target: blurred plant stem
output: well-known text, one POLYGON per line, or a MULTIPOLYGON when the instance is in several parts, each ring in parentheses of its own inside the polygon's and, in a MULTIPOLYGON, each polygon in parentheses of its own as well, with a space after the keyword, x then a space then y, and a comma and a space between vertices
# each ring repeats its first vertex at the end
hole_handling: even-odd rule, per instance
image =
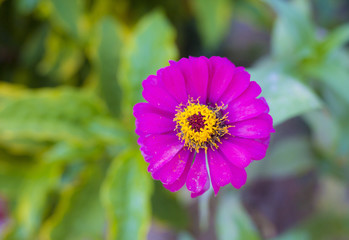
POLYGON ((200 232, 203 233, 207 231, 209 226, 210 212, 210 199, 212 195, 212 189, 211 187, 208 191, 201 196, 200 196, 198 200, 199 210, 199 220, 200 232))
MULTIPOLYGON (((201 233, 205 232, 208 230, 210 214, 209 208, 210 198, 212 194, 212 190, 211 186, 209 186, 209 190, 201 196, 200 196, 198 200, 199 208, 199 221, 200 229, 201 233)), ((206 162, 208 177, 209 184, 211 182, 211 178, 210 173, 208 160, 207 155, 205 156, 206 162)))

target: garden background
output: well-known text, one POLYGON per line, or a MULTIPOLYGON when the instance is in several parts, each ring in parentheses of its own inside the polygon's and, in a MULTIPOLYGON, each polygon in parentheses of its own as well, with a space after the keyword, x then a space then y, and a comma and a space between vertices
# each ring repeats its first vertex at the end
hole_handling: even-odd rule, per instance
POLYGON ((0 239, 13 240, 49 239, 83 240, 116 239, 120 240, 161 239, 175 240, 212 239, 226 240, 243 239, 305 240, 316 239, 349 240, 349 1, 342 0, 155 0, 0 0, 0 239), (211 196, 209 212, 200 211, 198 199, 191 199, 185 188, 176 194, 167 191, 157 182, 152 180, 139 150, 132 111, 133 104, 142 101, 142 80, 168 64, 168 60, 201 55, 209 57, 215 55, 229 58, 235 65, 247 67, 252 79, 262 86, 262 95, 267 99, 276 128, 266 158, 248 166, 248 183, 240 191, 227 186, 215 197, 211 196))

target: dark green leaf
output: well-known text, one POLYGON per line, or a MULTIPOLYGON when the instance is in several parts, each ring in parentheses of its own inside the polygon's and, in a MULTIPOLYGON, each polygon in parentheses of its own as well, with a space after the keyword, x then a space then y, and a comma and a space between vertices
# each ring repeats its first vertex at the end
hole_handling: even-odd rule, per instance
POLYGON ((129 115, 131 115, 132 107, 135 103, 142 101, 141 89, 142 89, 141 83, 149 74, 156 74, 158 68, 165 67, 170 59, 176 59, 178 55, 177 49, 175 43, 175 31, 161 11, 157 10, 150 13, 141 19, 135 28, 129 39, 126 40, 127 43, 124 48, 121 60, 121 66, 119 78, 123 87, 125 111, 129 115))
POLYGON ((38 164, 27 169, 26 173, 23 177, 25 180, 21 186, 16 186, 21 188, 15 211, 15 222, 13 230, 10 234, 12 236, 7 239, 34 239, 37 235, 43 219, 47 206, 48 195, 57 185, 62 169, 58 164, 38 164))
POLYGON ((96 59, 97 69, 99 81, 99 87, 102 97, 105 101, 109 109, 114 116, 118 116, 120 111, 121 91, 120 87, 117 81, 117 74, 119 65, 121 46, 122 48, 121 33, 121 28, 117 22, 113 18, 109 17, 104 17, 98 24, 96 34, 97 41, 95 44, 96 48, 96 59))
POLYGON ((195 15, 200 35, 205 47, 210 50, 214 50, 222 40, 225 35, 227 34, 229 26, 231 25, 232 12, 232 2, 229 0, 217 0, 213 1, 209 0, 192 0, 192 5, 195 15))
POLYGON ((60 201, 54 213, 45 223, 39 236, 43 239, 62 240, 60 239, 71 240, 98 239, 103 239, 105 224, 105 219, 103 209, 99 197, 100 186, 103 176, 100 168, 96 165, 92 165, 85 171, 79 180, 78 184, 72 185, 68 187, 62 192, 60 201))
POLYGON ((82 18, 81 20, 82 14, 84 1, 78 0, 70 1, 72 0, 49 0, 52 4, 53 10, 53 17, 54 23, 61 27, 72 36, 76 39, 78 39, 82 29, 82 18))
POLYGON ((182 205, 178 201, 175 197, 177 195, 172 194, 164 188, 160 182, 156 180, 155 185, 154 195, 152 197, 152 205, 153 215, 160 220, 178 229, 183 229, 187 227, 188 223, 188 215, 186 211, 182 205))
MULTIPOLYGON (((18 0, 16 1, 17 7, 19 11, 20 12, 24 14, 28 14, 32 12, 36 7, 39 1, 40 0, 18 0)), ((1 4, 1 0, 0 2, 1 4)))
POLYGON ((24 90, 13 85, 1 84, 0 97, 1 101, 0 108, 0 143, 10 148, 15 148, 16 145, 21 145, 25 149, 31 150, 35 142, 45 143, 63 140, 69 142, 84 142, 89 144, 95 140, 87 137, 90 136, 89 129, 91 122, 97 121, 97 119, 105 117, 105 112, 98 98, 93 94, 86 91, 80 91, 70 88, 43 89, 37 90, 24 90))

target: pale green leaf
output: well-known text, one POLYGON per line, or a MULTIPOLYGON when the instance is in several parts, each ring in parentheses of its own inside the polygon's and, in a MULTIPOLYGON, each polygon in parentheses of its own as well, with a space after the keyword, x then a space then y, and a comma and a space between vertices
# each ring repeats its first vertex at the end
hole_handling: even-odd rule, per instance
POLYGON ((313 64, 309 64, 305 66, 305 72, 314 78, 321 81, 330 88, 344 100, 349 104, 349 96, 348 92, 349 86, 349 53, 343 49, 339 49, 328 56, 324 61, 320 62, 314 62, 313 64))
POLYGON ((336 50, 344 45, 349 42, 349 24, 344 24, 328 34, 324 41, 321 45, 320 47, 322 51, 326 52, 324 53, 329 53, 332 51, 336 50))
POLYGON ((275 240, 292 240, 290 239, 311 240, 315 239, 318 240, 341 239, 346 239, 349 234, 349 218, 347 215, 328 213, 317 213, 295 228, 294 228, 280 236, 272 239, 275 240))
POLYGON ((258 175, 266 177, 282 177, 300 174, 305 172, 314 167, 316 159, 313 153, 309 139, 305 137, 294 137, 281 140, 272 145, 272 151, 268 151, 267 155, 263 161, 257 163, 253 166, 253 170, 257 172, 258 175))
POLYGON ((219 240, 238 240, 242 239, 255 240, 261 239, 259 236, 258 232, 248 214, 241 203, 239 199, 235 194, 229 193, 220 198, 217 206, 216 227, 217 235, 219 240))
POLYGON ((232 1, 228 0, 214 0, 216 1, 208 0, 195 0, 191 1, 199 31, 203 43, 205 47, 209 50, 214 50, 226 35, 231 24, 232 13, 233 11, 232 5, 232 1))
POLYGON ((297 5, 293 4, 290 2, 279 0, 265 0, 275 11, 278 15, 272 35, 272 54, 277 58, 292 60, 298 60, 305 57, 310 55, 315 42, 315 32, 314 27, 311 22, 308 15, 306 15, 303 7, 298 8, 297 5))
POLYGON ((312 135, 313 141, 318 149, 320 151, 326 154, 331 154, 329 155, 335 154, 338 147, 340 133, 338 123, 328 111, 314 111, 304 115, 304 119, 306 120, 310 127, 312 131, 312 135))
POLYGON ((296 240, 294 239, 301 240, 312 240, 311 236, 310 235, 307 231, 299 229, 295 229, 281 235, 281 236, 272 239, 275 240, 296 240))
POLYGON ((262 89, 262 95, 268 102, 270 109, 270 113, 274 120, 275 125, 279 124, 288 119, 304 113, 321 107, 321 102, 312 90, 299 81, 292 77, 279 72, 271 68, 266 68, 262 66, 250 70, 252 80, 256 80, 260 85, 262 89))
POLYGON ((101 196, 103 205, 104 205, 108 220, 107 235, 107 239, 138 240, 146 239, 146 235, 149 227, 151 218, 150 201, 152 190, 152 181, 146 167, 146 163, 141 155, 137 152, 126 152, 123 154, 116 157, 113 161, 102 187, 101 196))

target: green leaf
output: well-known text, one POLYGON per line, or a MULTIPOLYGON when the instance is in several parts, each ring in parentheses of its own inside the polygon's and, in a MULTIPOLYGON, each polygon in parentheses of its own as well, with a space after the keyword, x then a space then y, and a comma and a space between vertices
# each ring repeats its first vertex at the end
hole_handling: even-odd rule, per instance
POLYGON ((48 195, 54 188, 57 185, 62 169, 58 164, 38 164, 37 165, 27 169, 27 173, 23 177, 25 180, 22 186, 17 186, 21 188, 15 212, 15 223, 10 239, 35 239, 41 225, 45 213, 48 207, 48 195))
POLYGON ((75 42, 64 39, 55 33, 51 32, 46 39, 45 53, 38 65, 38 71, 43 75, 47 75, 52 79, 58 82, 67 82, 72 81, 74 76, 82 65, 83 61, 83 56, 81 50, 75 42))
POLYGON ((312 240, 309 233, 306 231, 298 229, 295 229, 283 234, 280 236, 272 239, 275 240, 295 240, 293 239, 302 240, 312 240))
POLYGON ((121 29, 119 24, 113 18, 109 17, 105 17, 99 21, 96 30, 96 43, 92 46, 96 47, 95 61, 96 61, 97 72, 99 80, 99 89, 102 97, 106 103, 110 111, 114 116, 118 116, 120 111, 121 91, 120 87, 117 81, 117 74, 119 65, 121 46, 122 48, 121 29))
POLYGON ((204 45, 208 50, 214 50, 222 40, 227 33, 229 28, 231 24, 232 12, 233 12, 232 3, 230 0, 217 0, 213 1, 209 0, 195 0, 191 1, 195 16, 198 27, 199 32, 204 45))
POLYGON ((178 240, 196 240, 187 232, 180 232, 178 235, 178 240))
POLYGON ((312 77, 316 79, 321 81, 331 89, 348 103, 349 103, 349 93, 348 95, 349 83, 348 77, 349 75, 349 53, 342 49, 338 49, 340 50, 335 51, 329 55, 326 59, 320 62, 315 62, 311 64, 307 64, 304 68, 304 71, 312 77))
POLYGON ((155 74, 158 69, 167 65, 170 59, 176 59, 178 55, 177 48, 175 44, 175 29, 172 27, 162 11, 157 10, 150 13, 141 19, 136 26, 134 31, 126 42, 122 52, 121 65, 119 78, 122 85, 124 96, 124 100, 123 104, 125 108, 124 111, 130 115, 134 104, 143 100, 141 93, 141 83, 149 74, 155 74))
POLYGON ((20 13, 24 14, 28 14, 32 12, 36 7, 39 1, 40 0, 18 0, 16 1, 17 9, 18 9, 20 13))
POLYGON ((314 27, 309 18, 301 6, 301 9, 299 9, 292 3, 280 0, 265 0, 275 11, 278 15, 272 35, 272 54, 277 58, 297 61, 298 60, 310 55, 314 46, 315 42, 315 32, 314 27))
POLYGON ((221 240, 244 239, 255 240, 261 239, 252 221, 236 195, 229 193, 220 198, 217 207, 216 226, 218 239, 221 240))
POLYGON ((312 90, 293 77, 286 75, 267 66, 257 66, 249 71, 252 77, 252 79, 258 81, 262 89, 262 95, 268 102, 270 109, 270 113, 274 120, 274 125, 279 124, 288 119, 304 113, 321 107, 321 102, 318 97, 314 94, 312 90))
POLYGON ((27 174, 28 170, 32 168, 33 163, 31 157, 23 156, 16 156, 13 154, 7 152, 0 148, 0 195, 6 196, 10 200, 18 199, 22 189, 17 187, 25 183, 25 175, 27 174))
POLYGON ((83 29, 81 16, 83 16, 83 7, 84 1, 78 0, 70 1, 72 0, 50 0, 53 9, 52 17, 54 18, 52 19, 55 24, 59 26, 76 39, 78 39, 83 29))
POLYGON ((346 239, 349 234, 349 217, 336 214, 327 214, 319 213, 314 215, 304 223, 296 228, 293 229, 287 232, 283 235, 272 240, 287 240, 292 239, 311 240, 315 239, 319 240, 338 239, 346 239))
POLYGON ((108 222, 107 235, 107 239, 137 240, 146 239, 148 228, 150 226, 151 214, 150 205, 151 207, 150 199, 152 191, 152 181, 146 169, 146 163, 138 151, 129 151, 115 158, 112 163, 102 187, 101 193, 101 197, 107 216, 108 222))
POLYGON ((326 54, 336 50, 342 47, 347 43, 349 42, 349 24, 344 24, 328 34, 323 42, 320 47, 322 51, 326 54))
POLYGON ((41 239, 62 240, 60 239, 71 240, 96 239, 102 239, 104 234, 105 220, 103 209, 99 197, 99 193, 100 187, 103 177, 100 167, 97 165, 90 165, 85 171, 76 184, 71 185, 62 192, 60 200, 53 215, 45 222, 40 234, 41 239))
POLYGON ((311 129, 313 141, 316 145, 318 150, 330 156, 334 155, 338 148, 340 132, 336 120, 331 116, 330 112, 326 111, 316 111, 305 114, 304 117, 311 129))
POLYGON ((153 215, 160 220, 178 229, 185 229, 188 224, 188 214, 184 208, 175 197, 177 195, 172 194, 164 188, 160 182, 156 180, 155 185, 154 193, 152 197, 152 203, 153 215))
POLYGON ((34 32, 33 36, 27 39, 21 51, 22 51, 20 56, 22 64, 27 67, 33 67, 38 63, 40 59, 44 54, 43 54, 45 50, 44 46, 46 38, 48 34, 48 30, 47 26, 43 26, 38 29, 38 30, 34 32))
POLYGON ((312 150, 309 139, 305 137, 298 136, 284 139, 285 140, 280 140, 271 146, 272 150, 267 152, 267 155, 264 160, 253 165, 251 170, 255 172, 257 175, 265 177, 283 177, 291 175, 296 175, 307 171, 315 166, 316 159, 312 150))
MULTIPOLYGON (((41 148, 47 146, 49 143, 63 140, 72 143, 84 143, 88 145, 96 139, 91 137, 91 133, 89 129, 92 122, 97 122, 99 118, 106 117, 105 111, 102 106, 99 99, 95 95, 90 93, 85 90, 78 90, 71 88, 39 89, 37 90, 25 90, 13 85, 6 84, 2 84, 0 88, 0 144, 10 149, 17 149, 31 152, 36 143, 42 143, 41 148)), ((93 136, 97 136, 94 132, 93 136)))
POLYGON ((328 175, 320 175, 318 182, 319 189, 316 200, 316 205, 317 211, 324 213, 331 214, 343 215, 349 216, 349 209, 347 206, 347 186, 346 181, 342 181, 342 180, 336 177, 328 175))

